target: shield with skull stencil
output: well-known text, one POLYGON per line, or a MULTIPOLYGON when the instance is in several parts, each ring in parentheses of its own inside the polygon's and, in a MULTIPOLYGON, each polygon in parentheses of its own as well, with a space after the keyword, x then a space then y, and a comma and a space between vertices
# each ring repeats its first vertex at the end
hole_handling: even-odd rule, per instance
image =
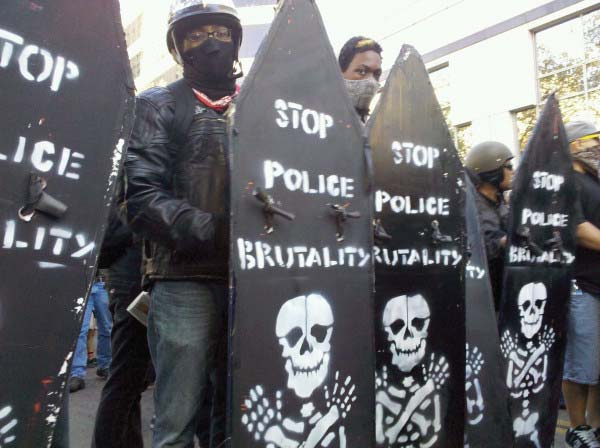
POLYGON ((522 287, 519 293, 518 301, 520 320, 520 324, 523 335, 529 339, 533 338, 537 334, 541 328, 547 299, 547 291, 544 283, 528 283, 522 287))
POLYGON ((387 334, 392 356, 392 363, 398 367, 402 372, 409 372, 422 361, 425 354, 431 313, 426 300, 422 295, 418 294, 412 296, 404 295, 391 299, 386 305, 383 315, 383 323, 384 329, 387 334))
POLYGON ((322 385, 327 375, 329 367, 332 335, 334 319, 331 307, 322 295, 315 294, 296 297, 284 303, 279 312, 276 324, 276 334, 283 349, 282 356, 285 361, 285 368, 288 375, 287 385, 299 398, 309 398, 315 390, 322 385))

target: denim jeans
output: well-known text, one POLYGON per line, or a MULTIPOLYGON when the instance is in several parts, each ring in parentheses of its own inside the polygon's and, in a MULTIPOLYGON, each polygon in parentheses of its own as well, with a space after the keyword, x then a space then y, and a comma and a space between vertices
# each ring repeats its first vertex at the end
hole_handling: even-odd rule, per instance
POLYGON ((71 372, 71 377, 85 378, 87 363, 87 336, 89 328, 92 311, 93 309, 98 326, 97 360, 99 369, 109 368, 111 360, 110 335, 112 327, 112 321, 108 306, 108 296, 104 286, 104 282, 95 282, 92 287, 87 303, 82 324, 75 351, 71 372))
POLYGON ((117 260, 109 268, 106 286, 109 294, 109 307, 113 318, 112 339, 112 359, 109 377, 103 388, 96 418, 92 443, 92 448, 143 448, 143 441, 141 423, 141 395, 148 385, 148 372, 152 367, 148 348, 146 327, 136 320, 126 309, 141 291, 141 247, 132 246, 117 260))
POLYGON ((206 401, 210 382, 212 393, 211 438, 210 447, 215 448, 223 442, 225 429, 226 352, 226 327, 227 291, 226 282, 202 281, 159 281, 152 287, 148 332, 149 346, 156 372, 154 397, 156 420, 153 438, 153 448, 190 448, 194 446, 194 437, 202 404, 206 401))

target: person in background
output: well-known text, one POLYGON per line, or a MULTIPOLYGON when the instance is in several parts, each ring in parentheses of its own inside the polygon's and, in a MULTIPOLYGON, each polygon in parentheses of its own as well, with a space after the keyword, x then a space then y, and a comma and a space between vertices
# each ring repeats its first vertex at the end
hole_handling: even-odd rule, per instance
POLYGON ((598 177, 598 164, 600 160, 600 130, 588 121, 573 121, 565 125, 571 151, 579 197, 578 205, 579 213, 576 230, 577 242, 576 257, 574 267, 574 284, 569 304, 567 337, 562 389, 570 421, 570 428, 566 434, 566 446, 577 448, 600 447, 600 387, 598 383, 600 378, 600 183, 598 177))
POLYGON ((143 448, 143 441, 141 423, 141 408, 140 404, 142 392, 148 387, 150 379, 148 373, 152 368, 147 339, 146 327, 135 319, 126 309, 142 290, 142 277, 141 273, 142 253, 141 240, 135 236, 126 224, 120 213, 124 199, 124 181, 122 172, 118 180, 115 204, 111 210, 107 231, 100 251, 99 266, 105 268, 107 272, 106 284, 109 296, 109 306, 113 321, 111 337, 112 359, 109 378, 103 388, 96 416, 92 444, 92 448, 143 448))
POLYGON ((357 36, 348 40, 344 45, 340 51, 338 59, 348 94, 355 109, 364 123, 367 119, 370 113, 370 105, 372 101, 379 89, 380 85, 379 81, 382 74, 382 48, 378 43, 371 39, 361 36, 357 36))
POLYGON ((95 374, 100 378, 106 379, 108 376, 111 359, 110 334, 112 329, 112 320, 108 306, 108 295, 105 289, 105 275, 99 272, 92 286, 86 305, 80 333, 77 342, 72 364, 69 385, 70 392, 73 393, 85 388, 85 378, 88 358, 87 341, 87 334, 89 329, 92 312, 93 310, 98 326, 97 359, 98 366, 95 374))
POLYGON ((510 149, 502 143, 494 141, 488 141, 473 146, 467 155, 464 163, 467 172, 477 190, 476 201, 481 229, 484 238, 489 272, 494 298, 495 310, 499 310, 504 267, 505 250, 507 243, 508 207, 504 200, 504 193, 512 188, 513 170, 512 160, 514 156, 510 149))

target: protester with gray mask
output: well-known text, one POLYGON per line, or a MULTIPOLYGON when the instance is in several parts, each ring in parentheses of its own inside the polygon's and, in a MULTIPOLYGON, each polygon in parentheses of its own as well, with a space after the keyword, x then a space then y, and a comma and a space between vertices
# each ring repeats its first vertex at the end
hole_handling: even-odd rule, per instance
POLYGON ((357 36, 348 40, 341 49, 338 60, 346 85, 348 93, 357 112, 360 116, 362 121, 365 122, 370 112, 370 104, 379 89, 380 85, 379 81, 382 74, 382 56, 381 58, 382 48, 378 43, 371 39, 361 36, 357 36))
POLYGON ((575 218, 577 241, 576 259, 574 266, 574 284, 569 303, 567 339, 562 387, 571 426, 566 435, 566 444, 571 447, 588 448, 600 447, 600 274, 600 182, 598 178, 598 167, 600 160, 600 130, 591 123, 584 121, 574 121, 564 125, 569 140, 579 197, 578 204, 578 212, 575 218))

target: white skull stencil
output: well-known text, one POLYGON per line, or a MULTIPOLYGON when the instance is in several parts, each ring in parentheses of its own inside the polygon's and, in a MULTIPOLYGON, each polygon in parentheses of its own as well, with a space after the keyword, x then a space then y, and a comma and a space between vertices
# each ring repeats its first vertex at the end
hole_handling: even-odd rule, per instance
POLYGON ((547 300, 547 291, 544 283, 528 283, 522 287, 519 293, 518 302, 520 318, 521 331, 526 338, 531 339, 538 333, 541 328, 547 300))
POLYGON ((411 296, 403 295, 390 300, 385 307, 383 315, 383 325, 390 343, 390 351, 392 355, 392 363, 398 367, 402 372, 409 372, 422 361, 425 354, 430 318, 430 309, 425 299, 421 294, 411 296))
POLYGON ((311 294, 307 296, 301 296, 288 300, 281 308, 278 315, 276 325, 276 334, 283 349, 282 356, 285 360, 285 368, 288 375, 287 386, 295 392, 299 398, 309 398, 316 389, 322 385, 327 375, 330 360, 331 342, 334 321, 332 309, 326 299, 317 294, 311 294))

